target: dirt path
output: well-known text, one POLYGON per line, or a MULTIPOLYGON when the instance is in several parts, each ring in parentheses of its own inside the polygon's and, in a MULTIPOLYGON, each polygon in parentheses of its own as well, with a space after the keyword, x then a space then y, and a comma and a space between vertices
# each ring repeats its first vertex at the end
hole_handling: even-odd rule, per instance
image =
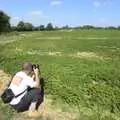
MULTIPOLYGON (((71 110, 70 109, 68 106, 60 104, 61 103, 53 104, 52 98, 51 100, 50 97, 46 96, 48 97, 45 97, 45 99, 44 103, 40 106, 39 110, 39 114, 36 115, 36 114, 31 117, 29 112, 19 113, 20 114, 15 114, 13 119, 11 120, 79 120, 75 118, 78 116, 78 112, 74 110, 74 112, 71 110), (66 110, 66 111, 64 110, 65 108, 66 110)), ((4 72, 5 71, 0 70, 0 94, 2 93, 6 86, 9 82, 11 78, 12 77, 4 72)))

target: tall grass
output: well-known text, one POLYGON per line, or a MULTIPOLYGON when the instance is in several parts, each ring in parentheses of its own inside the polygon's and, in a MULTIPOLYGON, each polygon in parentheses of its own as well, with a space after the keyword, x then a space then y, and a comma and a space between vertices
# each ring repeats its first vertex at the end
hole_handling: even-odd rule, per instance
MULTIPOLYGON (((120 31, 100 30, 77 30, 69 32, 64 31, 42 32, 24 33, 19 33, 20 40, 9 43, 4 44, 0 44, 0 69, 4 69, 7 73, 13 74, 20 70, 21 64, 25 61, 32 61, 30 62, 41 64, 41 70, 42 76, 45 80, 45 93, 53 96, 53 100, 57 100, 61 99, 63 102, 67 103, 71 106, 75 106, 79 110, 80 114, 80 119, 85 120, 116 120, 120 119, 120 68, 119 64, 120 58, 120 31), (90 57, 92 58, 82 57, 78 57, 68 56, 68 54, 75 54, 78 52, 87 52, 88 54, 91 52, 103 57, 102 60, 98 58, 90 57), (61 52, 65 55, 60 56, 54 55, 53 56, 47 55, 43 55, 35 53, 36 54, 28 54, 28 51, 49 52, 61 52), (49 39, 49 37, 54 37, 54 39, 49 39), (61 37, 58 39, 55 37, 61 37), (102 37, 104 39, 98 39, 102 37)), ((12 37, 8 35, 7 39, 9 40, 12 37)))

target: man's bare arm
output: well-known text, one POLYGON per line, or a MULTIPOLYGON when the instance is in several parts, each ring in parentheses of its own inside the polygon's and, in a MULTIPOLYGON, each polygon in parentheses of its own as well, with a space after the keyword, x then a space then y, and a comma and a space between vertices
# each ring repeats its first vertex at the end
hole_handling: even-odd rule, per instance
POLYGON ((40 82, 40 78, 39 69, 38 68, 34 69, 35 79, 35 80, 37 84, 36 87, 39 88, 41 87, 40 82))

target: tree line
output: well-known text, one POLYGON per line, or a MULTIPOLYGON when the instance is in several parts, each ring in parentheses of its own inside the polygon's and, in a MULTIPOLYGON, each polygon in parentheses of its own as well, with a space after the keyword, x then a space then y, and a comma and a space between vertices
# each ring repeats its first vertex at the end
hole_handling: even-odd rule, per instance
POLYGON ((12 30, 21 31, 39 31, 50 30, 54 30, 54 28, 52 24, 53 23, 48 23, 46 27, 44 26, 46 25, 41 25, 36 27, 32 25, 32 23, 20 21, 17 25, 18 26, 12 26, 11 28, 12 30))
POLYGON ((15 31, 46 31, 55 30, 68 29, 66 30, 73 29, 109 29, 120 30, 120 26, 116 27, 112 26, 106 27, 96 27, 91 25, 87 25, 75 27, 71 27, 67 25, 62 27, 58 27, 56 26, 54 27, 52 23, 48 23, 45 27, 45 25, 35 26, 31 23, 22 21, 18 21, 20 22, 15 26, 11 26, 10 22, 10 18, 5 12, 1 11, 0 12, 0 32, 4 32, 15 31))

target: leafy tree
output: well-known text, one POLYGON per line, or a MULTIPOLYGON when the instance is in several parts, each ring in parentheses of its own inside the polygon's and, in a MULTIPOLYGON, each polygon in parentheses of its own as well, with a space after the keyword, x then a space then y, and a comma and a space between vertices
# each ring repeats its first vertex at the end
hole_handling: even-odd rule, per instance
POLYGON ((0 11, 0 32, 5 32, 10 30, 10 21, 9 23, 10 18, 7 14, 2 11, 0 11))
POLYGON ((37 26, 35 27, 34 25, 32 30, 35 31, 39 31, 39 27, 37 26))
POLYGON ((115 30, 117 28, 113 26, 110 26, 105 28, 108 29, 113 30, 111 29, 115 30))
POLYGON ((69 29, 69 26, 67 25, 65 26, 63 26, 62 29, 69 29))
POLYGON ((45 26, 44 25, 40 25, 39 29, 40 31, 44 31, 45 30, 45 26))
POLYGON ((32 24, 27 22, 27 23, 22 22, 24 21, 20 21, 17 26, 17 30, 20 31, 32 31, 34 27, 33 26, 32 24))
POLYGON ((14 31, 18 30, 17 29, 17 27, 15 26, 11 26, 11 30, 14 31))
POLYGON ((57 26, 56 25, 54 29, 56 30, 58 30, 61 29, 57 26))
POLYGON ((20 31, 24 31, 25 30, 24 26, 24 22, 22 21, 20 21, 17 26, 17 30, 20 31))
POLYGON ((91 25, 85 25, 81 28, 86 29, 94 29, 95 27, 91 25))
POLYGON ((30 23, 24 23, 24 30, 27 31, 32 31, 33 29, 33 25, 30 23))
POLYGON ((117 29, 120 30, 120 26, 118 26, 117 29))
POLYGON ((48 23, 46 27, 46 30, 53 30, 54 29, 52 23, 48 23))

